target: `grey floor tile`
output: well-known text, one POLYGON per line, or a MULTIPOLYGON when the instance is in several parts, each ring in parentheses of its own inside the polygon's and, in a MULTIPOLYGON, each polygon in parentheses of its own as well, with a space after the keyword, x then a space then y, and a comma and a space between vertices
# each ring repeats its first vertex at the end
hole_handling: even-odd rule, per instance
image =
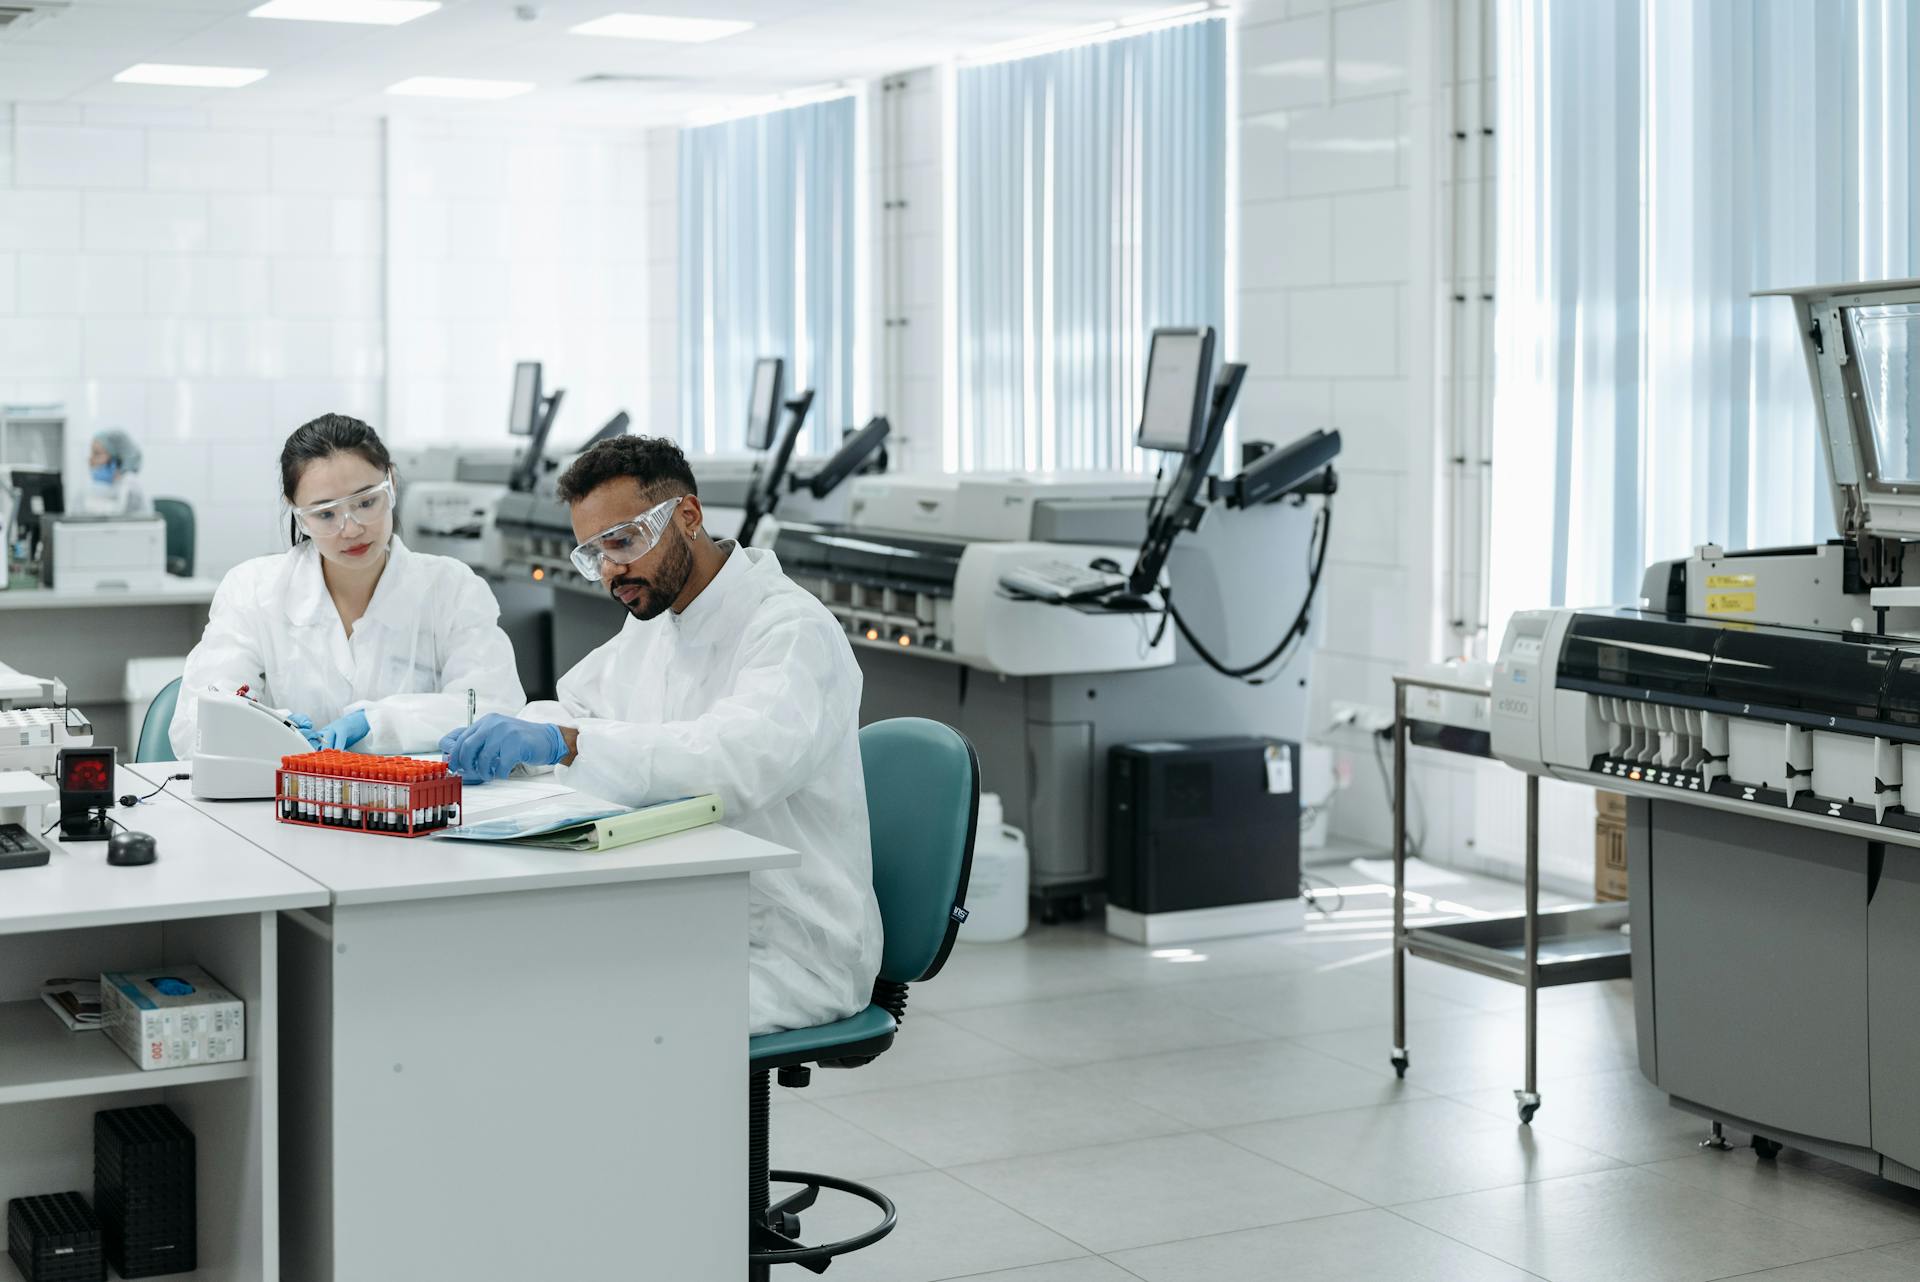
POLYGON ((1867 1250, 1769 1270, 1739 1275, 1739 1282, 1920 1282, 1920 1262, 1903 1262, 1881 1251, 1867 1250))
POLYGON ((855 1069, 814 1069, 810 1084, 798 1093, 807 1098, 816 1099, 978 1076, 1041 1069, 1039 1062, 983 1037, 960 1028, 937 1015, 910 1008, 891 1047, 871 1063, 855 1069))
POLYGON ((1366 1211, 1122 1252, 1114 1256, 1115 1262, 1147 1282, 1535 1282, 1533 1275, 1383 1210, 1366 1211))
MULTIPOLYGON (((1392 988, 1382 977, 1365 971, 1334 970, 1283 973, 1232 978, 1193 992, 1195 1003, 1247 1024, 1269 1036, 1295 1037, 1346 1030, 1365 1029, 1391 1033, 1392 988)), ((1473 1008, 1430 994, 1424 994, 1410 1006, 1408 1018, 1422 1022, 1480 1013, 1473 1008)))
POLYGON ((775 1098, 769 1116, 769 1140, 771 1164, 775 1168, 818 1172, 857 1180, 926 1169, 928 1164, 809 1102, 775 1098))
POLYGON ((1138 1282, 1138 1278, 1120 1267, 1096 1256, 974 1275, 965 1282, 1138 1282))
MULTIPOLYGON (((1079 1246, 941 1172, 922 1172, 871 1181, 897 1204, 899 1224, 888 1237, 866 1249, 837 1258, 829 1275, 835 1282, 934 1282, 1086 1255, 1079 1246)), ((871 1205, 839 1194, 823 1192, 820 1203, 802 1216, 802 1239, 810 1243, 844 1239, 872 1226, 879 1216, 871 1205)), ((809 1276, 787 1265, 783 1270, 800 1277, 809 1276)))
POLYGON ((1177 990, 1153 988, 1094 994, 1080 997, 988 1007, 948 1013, 949 1022, 1053 1066, 1079 1064, 1208 1046, 1263 1040, 1263 1033, 1248 1025, 1188 1001, 1186 986, 1177 990))
POLYGON ((1618 1163, 1563 1139, 1535 1133, 1511 1116, 1501 1119, 1444 1099, 1414 1099, 1384 1107, 1353 1109, 1223 1130, 1220 1136, 1377 1205, 1388 1205, 1610 1168, 1618 1163))
POLYGON ((1385 1062, 1374 1068, 1352 1065, 1287 1041, 1269 1041, 1192 1050, 1108 1062, 1069 1070, 1077 1078, 1175 1117, 1195 1127, 1206 1129, 1396 1101, 1428 1094, 1420 1088, 1398 1080, 1385 1062))
POLYGON ((1878 1252, 1890 1259, 1913 1266, 1920 1270, 1920 1240, 1916 1240, 1880 1248, 1878 1252))
POLYGON ((1622 1168, 1403 1205, 1396 1213, 1555 1282, 1700 1282, 1827 1257, 1847 1249, 1841 1235, 1795 1224, 1643 1170, 1622 1168))
POLYGON ((1022 940, 999 945, 956 946, 937 978, 913 987, 910 996, 912 1009, 940 1013, 977 1007, 1110 991, 1125 986, 1125 981, 1100 965, 1094 948, 1083 945, 1034 945, 1022 940))
MULTIPOLYGON (((1482 1013, 1409 1023, 1408 1046, 1412 1064, 1406 1080, 1432 1093, 1448 1095, 1519 1088, 1524 1080, 1524 1026, 1519 1018, 1482 1013)), ((1550 1040, 1542 1037, 1539 1048, 1539 1079, 1544 1090, 1555 1083, 1633 1067, 1635 1062, 1633 1046, 1562 1038, 1550 1040)), ((1371 1026, 1298 1038, 1302 1045, 1368 1068, 1389 1062, 1392 1037, 1391 1021, 1383 1020, 1371 1026)))
POLYGON ((1850 1248, 1866 1248, 1910 1241, 1920 1236, 1920 1191, 1790 1150, 1771 1161, 1758 1161, 1750 1151, 1708 1151, 1648 1166, 1644 1169, 1807 1227, 1831 1230, 1846 1239, 1850 1248))
POLYGON ((1182 1122, 1119 1097, 1102 1092, 1057 1071, 984 1077, 826 1099, 818 1105, 938 1168, 1133 1139, 1188 1130, 1182 1122))
POLYGON ((955 1168, 949 1173, 1096 1253, 1363 1209, 1366 1203, 1210 1135, 1185 1134, 955 1168))
MULTIPOLYGON (((1531 1125, 1541 1133, 1564 1138, 1629 1164, 1641 1164, 1698 1154, 1698 1142, 1707 1135, 1708 1123, 1699 1117, 1671 1107, 1665 1094, 1646 1080, 1636 1067, 1542 1084, 1542 1105, 1531 1125)), ((1512 1117, 1512 1092, 1493 1089, 1456 1095, 1458 1101, 1492 1114, 1512 1117)))

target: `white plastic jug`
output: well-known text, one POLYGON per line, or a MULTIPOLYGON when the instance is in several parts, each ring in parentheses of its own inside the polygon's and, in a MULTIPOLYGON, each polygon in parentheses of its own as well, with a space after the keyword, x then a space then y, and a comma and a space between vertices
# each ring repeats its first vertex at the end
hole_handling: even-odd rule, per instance
POLYGON ((1029 856, 1022 831, 1004 823, 1002 803, 997 794, 983 793, 980 797, 973 861, 965 906, 969 914, 957 937, 960 943, 995 943, 1013 940, 1024 934, 1028 924, 1029 856))

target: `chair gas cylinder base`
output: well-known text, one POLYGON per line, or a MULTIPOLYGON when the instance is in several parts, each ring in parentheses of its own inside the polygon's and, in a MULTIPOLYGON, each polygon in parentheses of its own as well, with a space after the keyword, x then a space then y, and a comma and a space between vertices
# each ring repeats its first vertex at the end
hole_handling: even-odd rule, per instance
POLYGON ((849 1070, 867 1063, 890 1048, 906 1011, 908 984, 931 979, 944 964, 963 920, 979 795, 978 761, 966 737, 939 722, 905 717, 869 725, 859 732, 869 811, 874 885, 885 933, 883 955, 871 1005, 852 1016, 829 1024, 750 1038, 749 1091, 749 1282, 767 1282, 774 1266, 788 1264, 822 1274, 835 1257, 873 1245, 893 1231, 897 1217, 892 1201, 872 1187, 825 1174, 769 1169, 770 1073, 786 1087, 806 1087, 814 1067, 849 1070), (813 1206, 823 1188, 871 1202, 881 1215, 877 1226, 839 1242, 808 1246, 801 1242, 800 1213, 813 1206), (770 1185, 799 1184, 797 1191, 774 1203, 770 1185))

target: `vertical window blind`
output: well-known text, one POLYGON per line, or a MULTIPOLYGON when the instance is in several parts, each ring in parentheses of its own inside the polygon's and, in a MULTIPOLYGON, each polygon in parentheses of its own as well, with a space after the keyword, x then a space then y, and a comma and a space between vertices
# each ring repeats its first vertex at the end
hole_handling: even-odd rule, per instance
POLYGON ((1158 326, 1224 325, 1226 212, 1226 23, 1210 18, 1031 57, 959 69, 955 84, 955 384, 944 461, 949 470, 1144 469, 1149 458, 1132 446, 1151 330, 1158 326))
POLYGON ((680 147, 679 291, 681 443, 692 453, 744 450, 753 363, 761 355, 785 358, 787 394, 811 388, 816 396, 798 448, 811 454, 829 451, 852 419, 857 307, 855 285, 855 100, 850 96, 685 130, 680 147))
POLYGON ((1905 0, 1714 0, 1594 4, 1565 0, 1499 0, 1498 126, 1501 177, 1496 329, 1491 617, 1497 630, 1515 608, 1634 600, 1644 566, 1710 541, 1734 548, 1809 541, 1833 532, 1813 398, 1789 302, 1749 296, 1757 289, 1910 276, 1920 264, 1920 30, 1905 0))

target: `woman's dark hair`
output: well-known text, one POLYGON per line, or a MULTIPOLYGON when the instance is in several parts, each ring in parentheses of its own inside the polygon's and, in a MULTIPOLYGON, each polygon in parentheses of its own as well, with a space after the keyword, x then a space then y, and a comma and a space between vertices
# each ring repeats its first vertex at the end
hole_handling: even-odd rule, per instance
MULTIPOLYGON (((373 428, 365 422, 343 414, 325 414, 304 424, 287 437, 280 458, 280 466, 284 496, 290 505, 307 464, 344 452, 354 453, 384 472, 393 468, 390 453, 373 428)), ((296 543, 306 536, 299 530, 297 519, 290 518, 292 541, 296 543)))

